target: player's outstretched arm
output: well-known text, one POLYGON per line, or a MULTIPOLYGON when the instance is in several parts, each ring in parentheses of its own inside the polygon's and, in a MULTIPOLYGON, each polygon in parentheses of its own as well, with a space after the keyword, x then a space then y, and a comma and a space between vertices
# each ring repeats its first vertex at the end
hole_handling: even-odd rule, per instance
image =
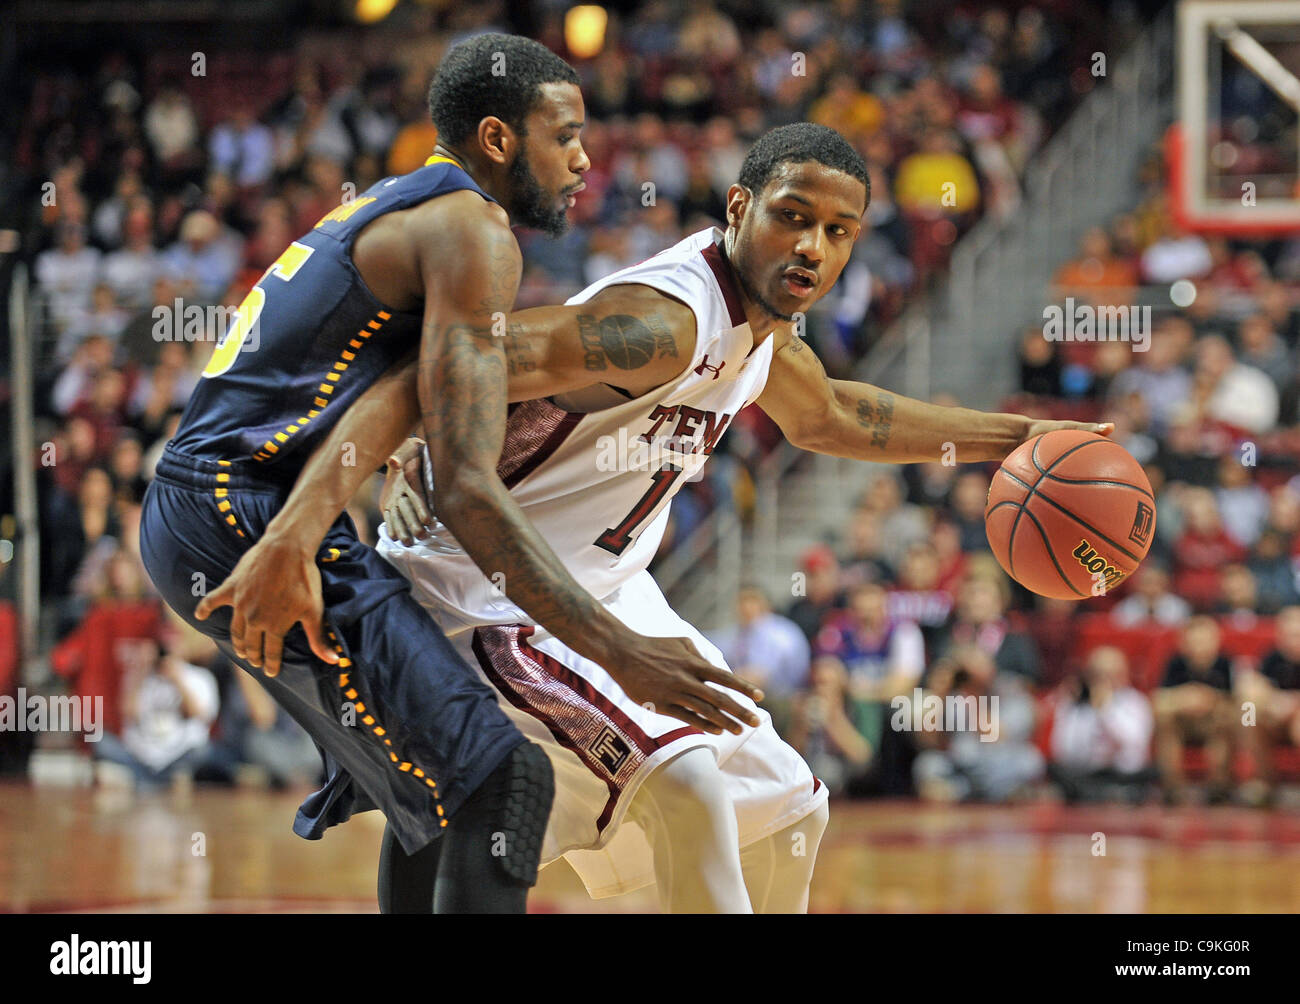
POLYGON ((525 515, 496 472, 505 436, 509 363, 499 327, 513 303, 521 271, 520 252, 500 207, 485 205, 482 213, 428 213, 422 220, 430 225, 420 241, 425 311, 418 380, 423 423, 437 485, 439 516, 479 567, 488 576, 502 573, 506 595, 572 649, 603 666, 633 699, 709 732, 740 731, 740 722, 757 725, 757 717, 709 682, 759 698, 759 690, 710 664, 685 638, 645 638, 628 629, 577 583, 525 515))
POLYGON ((772 333, 777 339, 769 379, 757 403, 774 420, 793 445, 816 452, 854 459, 894 463, 937 461, 951 455, 956 462, 1000 460, 1026 440, 1057 429, 1074 429, 1109 435, 1114 425, 1061 421, 1041 421, 1017 414, 983 412, 965 408, 940 406, 899 395, 865 383, 829 379, 820 361, 805 341, 784 328, 772 333))

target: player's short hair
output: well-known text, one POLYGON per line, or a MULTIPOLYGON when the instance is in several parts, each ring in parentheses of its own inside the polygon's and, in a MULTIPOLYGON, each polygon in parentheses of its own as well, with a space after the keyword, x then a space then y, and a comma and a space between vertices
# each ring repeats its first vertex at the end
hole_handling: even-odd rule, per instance
POLYGON ((576 70, 539 42, 520 36, 485 32, 460 42, 448 51, 438 67, 429 90, 429 110, 441 142, 454 145, 460 143, 477 130, 479 122, 486 116, 498 117, 521 135, 526 135, 524 120, 540 101, 540 85, 548 83, 580 83, 576 70))
POLYGON ((861 181, 867 189, 867 201, 870 202, 870 182, 865 161, 837 130, 819 124, 803 122, 774 128, 760 136, 743 161, 738 182, 756 195, 760 193, 782 163, 815 161, 861 181))

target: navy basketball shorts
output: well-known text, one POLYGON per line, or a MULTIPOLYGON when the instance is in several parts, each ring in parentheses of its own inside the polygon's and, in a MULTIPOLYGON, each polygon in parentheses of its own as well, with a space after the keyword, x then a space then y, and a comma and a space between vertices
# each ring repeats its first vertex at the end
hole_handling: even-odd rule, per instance
POLYGON ((337 667, 322 662, 311 651, 300 625, 286 635, 281 671, 274 679, 234 656, 229 634, 232 608, 222 607, 200 622, 192 616, 202 596, 220 585, 283 505, 289 486, 273 483, 253 463, 199 460, 167 449, 144 499, 139 538, 144 565, 165 601, 190 624, 215 641, 227 656, 256 678, 318 744, 329 781, 302 804, 294 824, 295 833, 312 840, 358 811, 380 808, 407 853, 414 853, 438 836, 456 810, 525 738, 499 707, 492 690, 476 676, 409 592, 409 583, 373 549, 361 543, 346 513, 332 525, 318 552, 327 638, 342 657, 337 667))

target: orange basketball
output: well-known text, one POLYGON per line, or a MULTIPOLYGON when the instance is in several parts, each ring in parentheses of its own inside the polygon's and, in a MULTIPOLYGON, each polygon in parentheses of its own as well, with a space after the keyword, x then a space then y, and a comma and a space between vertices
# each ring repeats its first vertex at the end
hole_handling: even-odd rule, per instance
POLYGON ((1113 589, 1136 569, 1149 550, 1155 523, 1155 504, 1149 482, 1137 460, 1120 445, 1096 434, 1080 431, 1054 431, 1025 442, 1008 456, 992 480, 985 515, 987 536, 996 559, 1012 578, 1037 594, 1060 599, 1084 599, 1113 589))

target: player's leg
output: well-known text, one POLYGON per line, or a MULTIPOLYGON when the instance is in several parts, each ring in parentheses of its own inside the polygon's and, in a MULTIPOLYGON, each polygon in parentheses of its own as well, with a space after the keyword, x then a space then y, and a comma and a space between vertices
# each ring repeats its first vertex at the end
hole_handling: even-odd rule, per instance
MULTIPOLYGON (((381 808, 406 853, 415 854, 439 836, 476 789, 504 764, 524 737, 501 711, 491 690, 479 680, 408 592, 407 583, 371 549, 359 543, 350 520, 344 517, 328 533, 321 549, 322 592, 332 641, 343 658, 336 669, 326 669, 313 657, 299 628, 287 636, 281 673, 272 680, 237 659, 307 731, 327 754, 330 782, 304 803, 294 831, 313 839, 359 810, 381 808)), ((188 460, 168 467, 162 464, 144 508, 142 543, 148 569, 168 603, 233 657, 228 638, 229 610, 222 609, 200 624, 191 616, 202 590, 191 590, 191 580, 219 583, 279 508, 276 494, 240 491, 233 482, 228 494, 246 538, 235 538, 202 481, 211 477, 200 462, 188 460)), ((498 868, 479 886, 485 902, 498 909, 496 891, 513 896, 518 881, 498 868)), ((528 825, 544 828, 548 803, 528 825)))
POLYGON ((817 852, 829 818, 828 804, 823 801, 811 813, 780 831, 750 844, 740 851, 745 884, 755 913, 807 913, 810 884, 816 862, 817 852))
POLYGON ((443 837, 412 855, 406 854, 391 827, 386 827, 381 850, 378 892, 381 913, 394 914, 525 912, 527 891, 535 883, 538 859, 546 820, 554 792, 549 760, 536 744, 524 743, 462 806, 443 837), (446 868, 446 877, 439 882, 440 863, 446 868))
POLYGON ((536 882, 542 843, 554 795, 554 777, 549 759, 537 744, 525 741, 482 783, 456 813, 444 838, 434 895, 434 913, 524 913, 528 891, 536 882))
POLYGON ((737 820, 727 784, 710 749, 699 747, 686 751, 653 771, 640 787, 629 806, 628 815, 641 826, 652 847, 661 908, 667 913, 752 913, 740 862, 737 820))
POLYGON ((384 914, 428 914, 433 912, 433 896, 441 851, 444 845, 444 839, 433 840, 421 850, 409 855, 404 851, 392 827, 386 825, 381 845, 378 880, 378 897, 380 912, 384 914))
MULTIPOLYGON (((334 543, 342 553, 336 561, 321 566, 326 609, 351 662, 345 696, 355 704, 361 728, 393 741, 385 772, 409 773, 427 786, 440 766, 447 783, 439 779, 448 825, 441 837, 436 864, 420 852, 407 855, 416 868, 407 869, 391 855, 386 866, 421 884, 404 897, 416 909, 438 913, 524 913, 528 890, 535 884, 541 848, 554 791, 550 761, 537 745, 527 742, 500 709, 492 693, 463 662, 437 626, 405 590, 405 580, 371 550, 332 536, 324 544, 334 543), (349 563, 364 565, 366 580, 387 574, 403 584, 402 592, 369 611, 351 611, 348 600, 334 601, 353 589, 357 573, 349 563), (439 669, 435 679, 426 672, 429 663, 439 669)), ((410 837, 397 825, 391 826, 406 849, 410 837)), ((402 824, 403 818, 384 805, 390 824, 402 824)))

